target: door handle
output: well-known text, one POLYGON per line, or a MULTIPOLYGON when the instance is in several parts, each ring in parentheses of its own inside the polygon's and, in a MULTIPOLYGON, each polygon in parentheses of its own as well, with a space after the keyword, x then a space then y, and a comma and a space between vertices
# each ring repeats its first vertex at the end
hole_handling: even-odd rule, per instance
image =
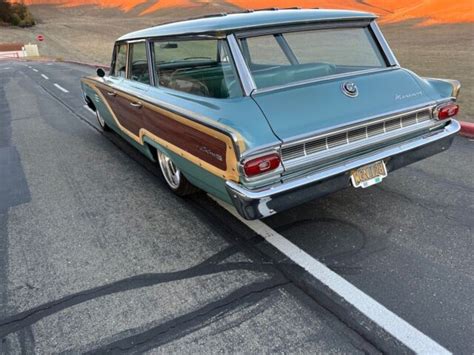
POLYGON ((130 105, 133 107, 137 108, 141 108, 143 106, 141 102, 130 102, 130 105))
POLYGON ((115 92, 107 92, 107 95, 110 96, 114 97, 118 94, 115 92))

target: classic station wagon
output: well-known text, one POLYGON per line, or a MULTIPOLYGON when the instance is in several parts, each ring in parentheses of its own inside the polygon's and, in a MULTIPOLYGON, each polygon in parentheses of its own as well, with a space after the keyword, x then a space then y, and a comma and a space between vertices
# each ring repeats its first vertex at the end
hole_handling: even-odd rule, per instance
POLYGON ((222 14, 162 25, 124 35, 115 44, 110 73, 99 69, 96 77, 82 78, 84 100, 95 113, 103 130, 114 130, 159 166, 168 185, 178 195, 189 194, 199 188, 218 198, 233 204, 244 218, 253 219, 264 217, 349 186, 365 188, 383 180, 391 171, 447 149, 461 126, 453 118, 459 111, 455 102, 461 85, 455 80, 422 78, 400 66, 370 13, 329 10, 272 9, 231 14, 222 14))

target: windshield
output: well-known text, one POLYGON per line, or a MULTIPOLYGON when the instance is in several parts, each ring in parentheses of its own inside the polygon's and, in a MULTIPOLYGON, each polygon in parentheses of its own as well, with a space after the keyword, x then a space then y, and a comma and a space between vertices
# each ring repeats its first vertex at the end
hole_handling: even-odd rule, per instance
POLYGON ((294 82, 369 69, 383 68, 387 66, 382 55, 373 38, 368 28, 343 28, 292 32, 242 38, 241 43, 243 54, 258 89, 289 84, 294 82))

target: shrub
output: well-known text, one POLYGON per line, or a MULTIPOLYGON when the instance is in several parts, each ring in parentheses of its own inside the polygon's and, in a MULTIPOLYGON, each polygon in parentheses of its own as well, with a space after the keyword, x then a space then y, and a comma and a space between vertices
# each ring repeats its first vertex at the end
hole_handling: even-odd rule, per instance
POLYGON ((18 3, 12 4, 5 0, 0 0, 0 24, 9 24, 15 26, 26 27, 30 27, 35 25, 35 21, 31 13, 27 7, 22 3, 18 3))

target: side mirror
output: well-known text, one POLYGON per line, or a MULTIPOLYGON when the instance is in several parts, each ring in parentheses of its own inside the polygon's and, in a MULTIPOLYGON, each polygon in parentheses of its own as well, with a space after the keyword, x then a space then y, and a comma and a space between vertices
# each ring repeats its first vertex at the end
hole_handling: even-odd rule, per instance
POLYGON ((96 72, 98 76, 102 78, 103 77, 105 76, 105 72, 102 68, 98 68, 96 72))

